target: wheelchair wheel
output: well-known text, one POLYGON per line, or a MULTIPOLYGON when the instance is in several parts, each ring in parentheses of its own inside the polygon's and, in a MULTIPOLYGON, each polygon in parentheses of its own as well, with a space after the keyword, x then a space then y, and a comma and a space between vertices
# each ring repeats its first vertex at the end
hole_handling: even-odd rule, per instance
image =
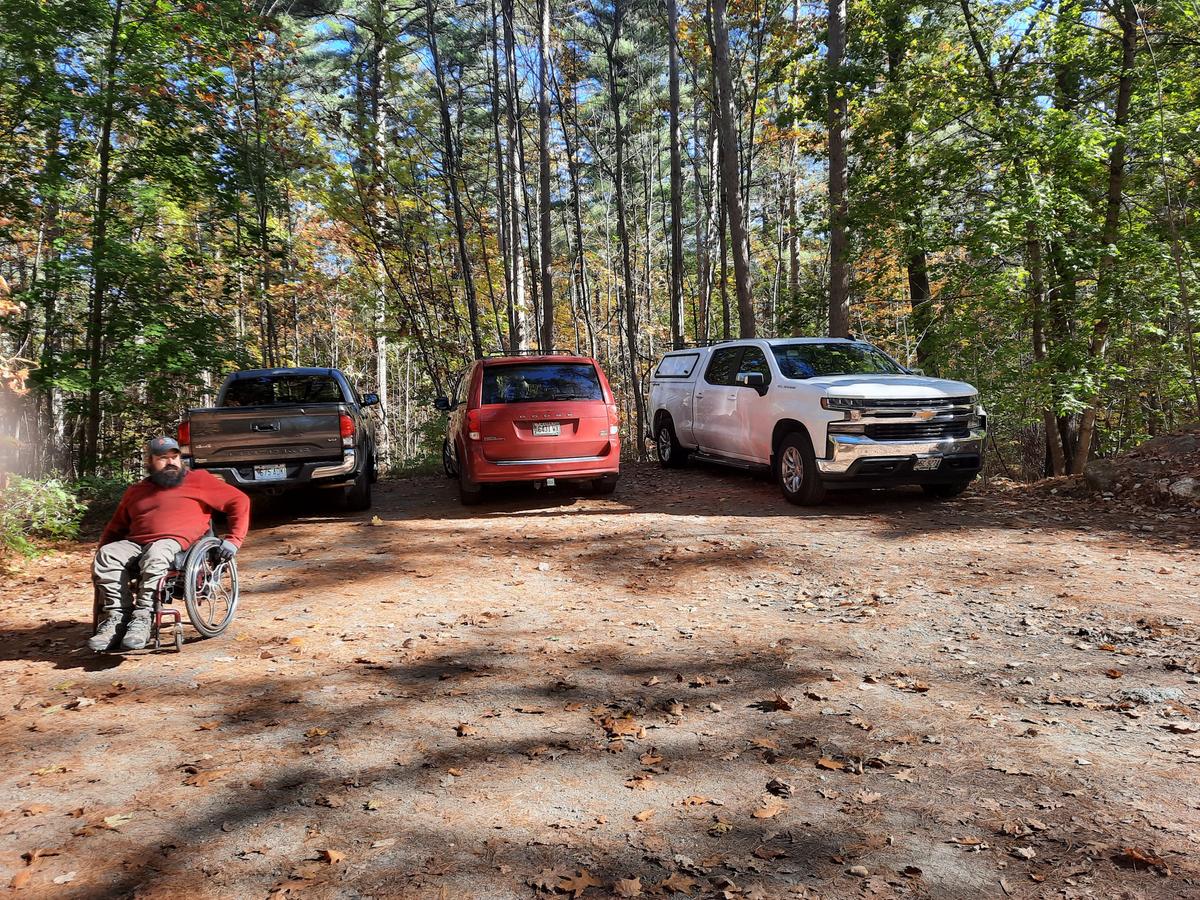
POLYGON ((234 618, 239 597, 238 575, 235 561, 221 562, 216 555, 222 541, 214 537, 205 536, 189 549, 182 577, 184 584, 184 600, 191 624, 205 638, 219 636, 234 618))

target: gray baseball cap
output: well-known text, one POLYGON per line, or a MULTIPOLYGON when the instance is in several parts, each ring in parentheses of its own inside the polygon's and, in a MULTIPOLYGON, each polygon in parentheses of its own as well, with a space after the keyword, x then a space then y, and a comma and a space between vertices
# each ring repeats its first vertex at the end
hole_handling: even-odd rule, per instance
POLYGON ((158 436, 149 441, 146 446, 147 453, 154 456, 164 455, 171 451, 180 451, 180 446, 176 440, 167 436, 158 436))

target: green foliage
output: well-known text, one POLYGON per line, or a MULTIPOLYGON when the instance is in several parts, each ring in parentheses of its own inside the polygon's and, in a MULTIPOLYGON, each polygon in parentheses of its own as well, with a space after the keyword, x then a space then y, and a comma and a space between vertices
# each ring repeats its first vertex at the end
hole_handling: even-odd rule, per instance
POLYGON ((73 538, 76 534, 88 504, 79 500, 68 485, 57 479, 36 480, 10 475, 5 485, 0 490, 0 552, 16 552, 31 556, 35 547, 30 539, 36 537, 55 539, 73 538))

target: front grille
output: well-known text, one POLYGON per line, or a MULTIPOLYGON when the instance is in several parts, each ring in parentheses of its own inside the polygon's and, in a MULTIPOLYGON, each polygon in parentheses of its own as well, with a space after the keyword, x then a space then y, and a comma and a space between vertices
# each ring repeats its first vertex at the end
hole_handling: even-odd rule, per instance
POLYGON ((973 398, 969 396, 964 397, 915 399, 873 399, 869 401, 869 406, 876 408, 895 408, 900 409, 923 408, 939 408, 959 406, 973 406, 973 398))
POLYGON ((867 424, 864 429, 866 436, 874 440, 887 441, 920 441, 956 438, 965 438, 969 436, 969 429, 966 421, 951 421, 953 422, 931 423, 923 422, 915 423, 867 424))

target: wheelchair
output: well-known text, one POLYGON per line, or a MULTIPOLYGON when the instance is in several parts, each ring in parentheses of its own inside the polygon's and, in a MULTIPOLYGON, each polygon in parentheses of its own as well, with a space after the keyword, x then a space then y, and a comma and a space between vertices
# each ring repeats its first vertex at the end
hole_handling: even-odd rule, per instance
MULTIPOLYGON (((222 541, 210 532, 191 545, 187 550, 177 553, 168 571, 160 580, 155 590, 151 626, 151 640, 154 651, 161 649, 166 625, 170 631, 176 652, 181 652, 183 643, 183 627, 181 613, 174 603, 181 601, 186 609, 189 622, 203 638, 217 637, 225 631, 235 616, 239 598, 239 583, 235 558, 224 562, 218 557, 222 541)), ((103 608, 103 599, 97 587, 94 591, 92 628, 94 634, 98 627, 103 608)), ((130 589, 136 592, 138 588, 136 576, 131 579, 130 589)))

